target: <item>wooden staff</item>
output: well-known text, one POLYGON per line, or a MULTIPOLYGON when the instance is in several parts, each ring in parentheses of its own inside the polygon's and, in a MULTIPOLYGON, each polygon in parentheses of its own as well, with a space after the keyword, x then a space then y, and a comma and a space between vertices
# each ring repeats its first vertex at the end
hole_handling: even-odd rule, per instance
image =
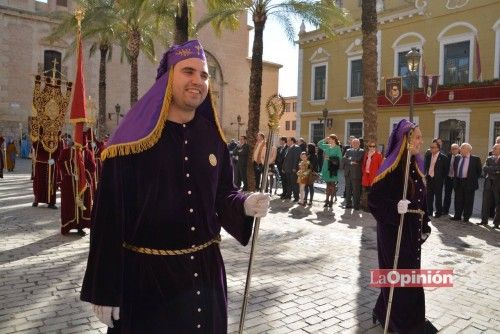
MULTIPOLYGON (((403 194, 402 198, 406 200, 407 194, 409 174, 410 163, 411 155, 411 150, 414 146, 410 142, 413 131, 414 130, 410 130, 406 139, 407 151, 404 182, 403 194)), ((398 228, 398 232, 395 253, 394 261, 393 266, 393 270, 397 270, 397 264, 398 264, 400 248, 405 214, 400 214, 400 223, 398 228)), ((390 290, 387 308, 384 330, 384 334, 387 334, 389 326, 390 316, 394 291, 394 285, 390 285, 390 290)))
MULTIPOLYGON (((285 102, 282 96, 274 93, 268 100, 266 106, 266 110, 269 116, 269 124, 268 122, 269 130, 266 142, 266 150, 264 162, 264 167, 261 180, 260 193, 265 191, 267 184, 267 177, 269 166, 269 157, 272 146, 272 140, 275 133, 279 126, 279 121, 285 110, 285 102)), ((256 246, 260 224, 260 218, 256 217, 254 220, 254 229, 252 239, 250 255, 247 273, 244 296, 240 318, 239 330, 239 334, 243 333, 246 310, 251 281, 253 263, 256 246)))

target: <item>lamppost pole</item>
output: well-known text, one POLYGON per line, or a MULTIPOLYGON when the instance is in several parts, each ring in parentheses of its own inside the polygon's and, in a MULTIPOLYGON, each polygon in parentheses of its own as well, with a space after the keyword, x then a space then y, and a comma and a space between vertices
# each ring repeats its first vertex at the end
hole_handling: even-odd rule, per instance
POLYGON ((414 101, 414 76, 413 72, 410 72, 410 97, 409 116, 409 121, 412 122, 413 122, 414 101))
POLYGON ((328 113, 328 109, 326 108, 325 107, 322 111, 323 121, 323 138, 326 138, 326 130, 328 113))
POLYGON ((120 113, 121 106, 117 103, 115 106, 116 120, 116 125, 118 126, 119 121, 120 113))
MULTIPOLYGON (((410 83, 410 100, 409 117, 409 121, 413 123, 414 105, 414 98, 415 80, 417 73, 421 55, 415 47, 414 47, 406 54, 406 58, 408 66, 410 83)), ((418 85, 418 79, 417 82, 418 85)))
MULTIPOLYGON (((242 119, 240 115, 237 115, 237 123, 236 121, 237 129, 237 133, 238 139, 239 141, 240 135, 240 127, 246 123, 240 121, 242 120, 242 119)), ((232 125, 236 123, 232 122, 230 124, 232 125)))

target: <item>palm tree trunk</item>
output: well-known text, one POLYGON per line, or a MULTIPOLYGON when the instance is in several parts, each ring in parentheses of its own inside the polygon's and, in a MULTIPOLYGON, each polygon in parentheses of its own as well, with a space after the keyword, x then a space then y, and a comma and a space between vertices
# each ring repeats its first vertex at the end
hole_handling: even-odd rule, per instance
POLYGON ((106 60, 109 49, 108 44, 104 43, 99 44, 100 52, 99 78, 99 96, 98 125, 98 136, 99 140, 103 140, 107 132, 106 121, 106 60))
POLYGON ((188 0, 179 0, 178 5, 178 9, 177 14, 175 18, 175 25, 174 44, 181 44, 187 41, 189 37, 189 33, 188 29, 189 25, 189 17, 188 0))
POLYGON ((362 29, 363 37, 362 44, 363 54, 362 58, 363 84, 363 106, 364 142, 367 143, 371 140, 377 142, 377 84, 378 80, 377 69, 377 23, 376 0, 362 0, 362 29))
POLYGON ((263 68, 262 64, 263 48, 263 33, 267 17, 265 13, 257 13, 259 12, 253 14, 254 30, 254 39, 252 53, 251 68, 249 90, 249 112, 247 134, 248 141, 251 154, 249 154, 247 167, 247 177, 249 189, 250 191, 254 191, 256 187, 253 166, 253 153, 257 135, 259 130, 261 99, 262 74, 263 68))
POLYGON ((139 31, 133 29, 129 34, 128 46, 127 47, 129 52, 130 58, 131 73, 130 92, 130 107, 132 108, 135 103, 137 102, 138 98, 138 59, 140 48, 140 39, 141 37, 139 31))

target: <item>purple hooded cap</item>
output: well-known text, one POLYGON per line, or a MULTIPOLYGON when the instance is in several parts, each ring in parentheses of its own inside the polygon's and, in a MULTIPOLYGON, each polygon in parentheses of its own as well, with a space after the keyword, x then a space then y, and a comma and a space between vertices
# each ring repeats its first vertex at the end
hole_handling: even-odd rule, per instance
MULTIPOLYGON (((389 138, 386 155, 384 160, 378 171, 374 182, 376 182, 382 178, 388 173, 395 169, 395 168, 399 163, 403 152, 407 149, 401 146, 405 143, 405 137, 409 134, 410 130, 415 129, 417 125, 405 119, 402 119, 393 130, 389 138)), ((423 167, 423 160, 419 153, 415 157, 415 159, 417 168, 422 175, 423 167)))
MULTIPOLYGON (((156 144, 160 137, 165 123, 167 119, 168 112, 172 96, 171 78, 173 74, 172 66, 183 60, 194 58, 198 58, 206 62, 205 54, 201 44, 196 40, 192 40, 180 45, 174 45, 164 54, 157 72, 157 80, 153 85, 136 103, 126 115, 110 139, 106 148, 101 155, 102 160, 111 157, 121 156, 143 152, 156 144)), ((217 127, 219 133, 222 140, 225 141, 225 139, 218 122, 217 116, 213 106, 211 94, 209 89, 207 96, 200 106, 196 110, 196 114, 204 117, 217 127)))
POLYGON ((190 58, 198 58, 206 62, 205 54, 203 48, 200 43, 196 40, 191 40, 179 45, 174 45, 164 54, 157 71, 157 80, 164 74, 168 71, 170 67, 174 65, 180 61, 190 58))

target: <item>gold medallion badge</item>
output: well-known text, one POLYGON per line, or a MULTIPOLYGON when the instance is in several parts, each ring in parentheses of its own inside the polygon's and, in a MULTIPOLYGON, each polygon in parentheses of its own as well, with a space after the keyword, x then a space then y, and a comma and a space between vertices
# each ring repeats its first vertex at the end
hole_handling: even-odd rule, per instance
POLYGON ((215 167, 217 164, 217 159, 215 155, 214 154, 210 154, 209 157, 209 163, 213 166, 215 167))

